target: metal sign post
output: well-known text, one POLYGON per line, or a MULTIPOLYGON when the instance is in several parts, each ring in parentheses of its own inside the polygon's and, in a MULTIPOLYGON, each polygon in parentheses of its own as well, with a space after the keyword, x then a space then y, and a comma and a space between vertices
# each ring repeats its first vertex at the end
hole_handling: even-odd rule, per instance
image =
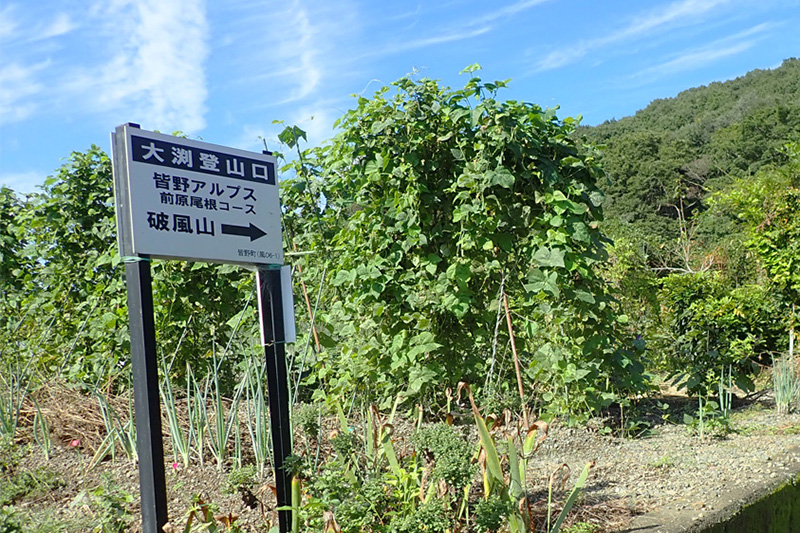
POLYGON ((142 520, 143 533, 161 533, 168 519, 162 432, 160 410, 158 375, 150 264, 146 257, 141 260, 127 263, 126 268, 133 379, 136 436, 138 455, 142 520))
MULTIPOLYGON (((271 431, 273 438, 273 453, 274 457, 276 494, 279 508, 289 506, 291 501, 291 481, 292 473, 284 469, 284 461, 292 452, 292 439, 289 406, 288 380, 285 356, 285 333, 281 277, 281 270, 259 266, 257 273, 259 313, 261 322, 261 333, 265 351, 271 431)), ((281 533, 291 531, 291 511, 282 509, 279 513, 279 528, 281 533)))
MULTIPOLYGON (((269 153, 259 154, 142 130, 136 123, 118 126, 112 138, 115 198, 120 251, 126 262, 127 281, 143 533, 160 533, 168 521, 153 304, 149 257, 248 265, 258 267, 259 304, 266 363, 278 506, 284 509, 290 505, 291 473, 283 470, 284 459, 291 454, 292 439, 289 412, 288 378, 285 357, 286 323, 293 324, 293 316, 285 316, 283 297, 291 298, 291 290, 282 291, 280 266, 283 260, 279 201, 275 158, 269 153)), ((291 527, 291 510, 281 510, 279 514, 280 532, 289 532, 291 527)))

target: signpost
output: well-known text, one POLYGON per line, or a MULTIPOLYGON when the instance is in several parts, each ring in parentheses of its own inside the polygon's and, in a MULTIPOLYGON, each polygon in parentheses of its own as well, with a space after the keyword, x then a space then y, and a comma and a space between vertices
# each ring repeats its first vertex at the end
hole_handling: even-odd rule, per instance
POLYGON ((274 155, 258 154, 142 130, 127 124, 118 128, 114 143, 122 143, 119 164, 115 161, 115 179, 119 234, 123 256, 147 255, 152 257, 247 264, 283 264, 279 199, 274 155), (117 170, 128 176, 124 181, 116 178, 117 170))
MULTIPOLYGON (((281 293, 291 294, 290 288, 282 290, 280 266, 283 262, 279 198, 275 158, 269 153, 259 154, 143 130, 136 124, 129 123, 118 127, 112 135, 114 182, 119 244, 126 268, 142 515, 143 533, 160 533, 167 520, 166 492, 150 267, 150 258, 175 259, 252 265, 258 268, 259 308, 265 349, 278 507, 290 506, 290 473, 282 470, 283 461, 291 452, 287 374, 284 345, 293 330, 293 316, 284 316, 285 303, 281 293)), ((279 511, 280 532, 290 531, 291 511, 279 511)))

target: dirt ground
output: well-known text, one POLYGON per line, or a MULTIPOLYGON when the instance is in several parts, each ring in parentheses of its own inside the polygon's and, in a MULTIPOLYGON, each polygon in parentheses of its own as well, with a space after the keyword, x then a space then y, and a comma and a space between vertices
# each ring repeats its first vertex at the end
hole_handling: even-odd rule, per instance
MULTIPOLYGON (((574 428, 556 421, 549 426, 549 434, 528 465, 529 500, 540 516, 546 514, 548 489, 553 479, 559 506, 586 462, 594 462, 586 488, 568 520, 596 533, 626 530, 637 516, 666 511, 676 516, 683 512, 692 527, 735 505, 747 495, 800 472, 800 454, 786 458, 786 452, 800 446, 800 415, 777 415, 767 397, 738 402, 730 418, 729 431, 705 434, 702 438, 683 424, 683 414, 692 411, 694 405, 683 396, 666 395, 643 402, 641 424, 624 436, 607 434, 605 421, 595 420, 588 427, 574 428)), ((136 464, 120 450, 113 456, 97 457, 106 433, 97 401, 65 387, 51 387, 37 392, 39 410, 48 420, 53 446, 47 456, 34 438, 35 408, 31 404, 15 441, 0 448, 1 482, 8 487, 27 471, 31 489, 6 505, 6 522, 11 523, 9 508, 25 531, 92 531, 110 524, 105 530, 139 531, 138 473, 136 464), (108 529, 119 523, 121 529, 108 529)), ((222 522, 233 519, 243 531, 266 532, 276 523, 276 503, 270 473, 252 475, 252 484, 232 485, 230 463, 220 468, 210 460, 186 467, 173 460, 165 437, 165 463, 169 517, 175 531, 182 531, 194 511, 196 519, 205 504, 222 522)), ((408 450, 407 438, 414 425, 400 422, 394 427, 397 451, 408 450)), ((117 399, 117 413, 128 412, 127 399, 117 399)), ((323 428, 323 455, 327 446, 324 437, 337 423, 332 417, 329 428, 323 428)), ((470 413, 465 410, 460 423, 470 427, 470 413)))

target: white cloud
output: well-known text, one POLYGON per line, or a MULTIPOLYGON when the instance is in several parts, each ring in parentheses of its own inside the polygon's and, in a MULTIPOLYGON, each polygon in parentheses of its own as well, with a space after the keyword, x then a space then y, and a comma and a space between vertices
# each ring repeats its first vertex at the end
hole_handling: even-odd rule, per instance
MULTIPOLYGON (((510 5, 474 16, 445 28, 439 33, 412 39, 401 40, 376 49, 360 57, 363 58, 386 55, 464 40, 468 40, 488 33, 496 29, 495 23, 503 19, 509 18, 550 0, 520 0, 510 5)), ((384 23, 392 19, 386 19, 384 23)))
POLYGON ((308 96, 318 87, 322 77, 322 70, 319 59, 320 53, 320 48, 317 42, 317 31, 311 23, 309 12, 296 1, 292 7, 288 22, 292 33, 295 37, 291 40, 289 45, 281 47, 282 55, 289 64, 296 66, 284 73, 293 78, 295 87, 286 101, 290 102, 300 100, 308 96))
POLYGON ((20 64, 15 62, 0 66, 0 125, 23 120, 33 114, 37 107, 37 103, 34 97, 40 94, 44 88, 42 84, 36 80, 37 73, 45 68, 49 63, 45 62, 30 66, 20 64))
POLYGON ((648 33, 656 28, 668 27, 674 24, 683 25, 690 25, 701 21, 697 19, 719 5, 729 3, 731 0, 683 0, 673 3, 662 9, 653 10, 633 20, 630 24, 617 34, 608 37, 609 41, 613 42, 648 33))
POLYGON ((642 15, 633 18, 630 23, 615 31, 593 39, 584 40, 570 46, 563 47, 548 54, 534 65, 534 71, 538 72, 555 69, 576 62, 591 52, 614 44, 639 38, 645 36, 650 36, 676 27, 693 25, 704 21, 703 17, 717 7, 730 2, 732 0, 680 0, 662 8, 650 10, 642 15))
MULTIPOLYGON (((487 33, 492 29, 489 25, 477 28, 461 28, 453 30, 449 30, 440 34, 407 41, 394 44, 378 50, 374 55, 385 55, 422 48, 430 46, 468 39, 487 33)), ((367 54, 366 57, 373 54, 367 54)))
POLYGON ((78 26, 67 13, 59 12, 52 17, 49 13, 43 17, 33 12, 28 12, 24 18, 18 16, 18 7, 12 3, 0 8, 0 40, 5 46, 16 45, 26 45, 62 36, 75 30, 78 26))
POLYGON ((61 13, 37 17, 32 12, 20 17, 18 5, 8 4, 0 8, 0 75, 0 125, 24 120, 36 113, 43 105, 42 99, 47 93, 50 86, 45 76, 52 62, 42 50, 52 51, 53 39, 65 35, 76 27, 68 15, 61 13))
POLYGON ((54 20, 43 23, 38 29, 33 32, 37 40, 43 40, 67 34, 77 28, 77 24, 72 20, 70 16, 65 13, 59 13, 54 20))
MULTIPOLYGON (((264 138, 270 151, 286 151, 286 147, 282 145, 277 136, 288 126, 296 126, 306 132, 307 141, 301 140, 300 145, 301 149, 320 145, 325 141, 333 137, 335 133, 332 127, 333 122, 343 113, 329 101, 316 101, 316 102, 297 108, 281 123, 262 125, 247 124, 242 127, 237 137, 230 141, 229 145, 247 150, 259 152, 264 149, 264 138)), ((289 159, 293 158, 293 153, 284 153, 289 159)))
POLYGON ((684 51, 672 58, 659 64, 644 69, 629 77, 633 81, 637 81, 641 84, 651 82, 662 77, 700 68, 713 63, 723 58, 741 53, 751 48, 756 44, 758 36, 774 26, 768 23, 763 23, 746 30, 715 41, 703 46, 684 51))
POLYGON ((15 13, 16 9, 13 4, 8 4, 0 8, 0 42, 10 40, 13 36, 17 34, 17 29, 20 24, 15 13))
POLYGON ((88 113, 111 113, 118 122, 136 121, 151 129, 170 131, 177 129, 190 133, 204 129, 207 92, 204 67, 208 54, 208 26, 206 21, 205 0, 98 0, 81 14, 80 25, 76 16, 60 12, 42 14, 26 9, 24 18, 18 18, 19 7, 3 7, 0 29, 4 54, 13 53, 14 61, 5 60, 0 68, 0 123, 27 118, 35 112, 53 110, 88 113), (78 62, 60 53, 65 45, 80 58, 78 62), (67 33, 73 40, 64 42, 67 33))
POLYGON ((18 194, 28 194, 36 191, 36 187, 44 183, 46 175, 35 171, 27 171, 18 173, 5 173, 0 176, 0 186, 5 186, 13 190, 18 194))
POLYGON ((273 107, 317 98, 326 81, 346 70, 344 66, 349 63, 351 55, 344 51, 357 33, 360 25, 353 5, 347 1, 334 2, 294 0, 281 3, 270 1, 255 3, 239 0, 235 0, 228 4, 226 15, 229 19, 218 28, 219 42, 223 43, 226 55, 231 56, 230 67, 232 75, 223 80, 241 92, 249 93, 255 87, 263 86, 264 107, 273 107), (281 95, 270 100, 268 95, 281 95))
POLYGON ((636 74, 633 78, 644 79, 649 81, 669 75, 702 67, 712 63, 722 58, 737 54, 745 51, 751 48, 755 43, 754 41, 746 41, 728 46, 706 48, 685 53, 678 57, 660 64, 656 66, 645 69, 636 74))
POLYGON ((107 6, 95 8, 96 19, 102 26, 109 49, 104 64, 71 73, 66 87, 75 95, 91 95, 92 100, 85 102, 94 111, 112 112, 119 121, 138 121, 147 129, 180 130, 190 134, 205 128, 207 88, 204 69, 208 54, 208 30, 204 0, 174 0, 167 2, 160 0, 116 0, 107 6))
POLYGON ((544 3, 550 0, 521 0, 510 5, 489 13, 480 16, 472 23, 479 23, 483 24, 493 22, 499 19, 515 15, 543 3, 544 3))

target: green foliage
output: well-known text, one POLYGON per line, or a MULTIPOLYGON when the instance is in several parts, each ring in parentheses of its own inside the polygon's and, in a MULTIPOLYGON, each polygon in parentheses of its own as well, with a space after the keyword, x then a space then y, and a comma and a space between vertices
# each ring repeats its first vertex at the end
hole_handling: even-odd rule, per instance
POLYGON ((391 533, 415 533, 420 532, 441 533, 445 533, 450 530, 452 521, 449 517, 449 501, 445 500, 432 499, 432 500, 419 506, 413 514, 401 517, 392 523, 391 533))
POLYGON ((343 432, 336 435, 331 441, 334 450, 337 456, 343 460, 351 456, 355 452, 358 441, 358 437, 352 432, 343 432))
POLYGON ((777 347, 781 332, 774 319, 777 313, 776 303, 767 289, 760 285, 750 285, 732 289, 723 275, 713 272, 699 272, 691 274, 672 274, 663 279, 660 297, 668 315, 669 355, 665 363, 677 385, 686 387, 692 393, 704 394, 717 383, 722 369, 732 368, 734 382, 744 390, 753 390, 752 378, 757 370, 755 362, 765 359, 777 347))
POLYGON ((46 495, 49 491, 57 489, 65 485, 63 479, 56 473, 44 467, 40 467, 34 470, 23 470, 19 471, 13 470, 3 472, 3 482, 0 491, 0 506, 11 505, 20 500, 27 497, 33 497, 46 495))
POLYGON ((512 510, 512 503, 499 497, 498 495, 490 495, 488 499, 482 499, 476 504, 474 512, 474 522, 476 530, 480 532, 495 532, 499 530, 505 522, 508 515, 512 510))
MULTIPOLYGON (((4 301, 9 293, 20 289, 27 270, 29 266, 21 252, 26 243, 24 236, 19 234, 19 223, 17 219, 22 208, 23 204, 16 196, 13 191, 3 186, 0 190, 0 302, 4 301)), ((2 316, 0 320, 0 325, 4 325, 9 316, 2 316)))
POLYGON ((247 465, 238 468, 234 468, 228 473, 223 491, 224 492, 230 494, 234 494, 238 492, 242 492, 247 489, 251 489, 255 485, 257 480, 258 470, 255 465, 247 465))
POLYGON ((299 428, 305 438, 313 440, 318 440, 320 429, 320 406, 313 404, 296 404, 293 408, 292 419, 294 426, 299 428))
POLYGON ((658 295, 659 281, 657 275, 648 265, 648 256, 643 248, 630 239, 622 237, 617 239, 609 248, 610 259, 601 271, 611 286, 621 313, 631 318, 628 327, 632 334, 650 338, 654 336, 661 324, 661 310, 658 295))
POLYGON ((95 530, 104 533, 122 533, 130 530, 135 518, 131 508, 135 500, 134 496, 128 492, 118 487, 114 483, 107 479, 103 484, 90 491, 92 509, 97 513, 99 524, 95 530))
POLYGON ((721 409, 719 403, 713 400, 700 396, 698 399, 698 408, 694 415, 684 414, 684 423, 686 424, 689 434, 697 435, 700 439, 707 437, 721 438, 730 433, 732 430, 729 415, 721 409))
POLYGON ((472 464, 473 448, 452 426, 440 423, 420 429, 412 437, 412 441, 417 451, 428 456, 434 465, 431 475, 431 481, 443 480, 458 491, 471 483, 477 469, 476 465, 472 464))
POLYGON ((796 368, 795 362, 787 356, 779 358, 773 361, 773 388, 776 407, 779 414, 787 414, 800 408, 800 377, 796 368))
POLYGON ((389 523, 392 517, 402 505, 393 487, 384 476, 369 478, 361 481, 349 473, 348 466, 336 460, 324 464, 320 470, 313 475, 307 484, 308 498, 300 510, 302 520, 313 527, 322 526, 322 513, 329 510, 334 513, 343 533, 355 533, 361 531, 386 531, 380 525, 389 523))
POLYGON ((500 285, 508 295, 514 312, 524 316, 516 342, 531 353, 548 341, 550 346, 530 359, 527 377, 552 395, 575 394, 578 401, 546 402, 554 408, 596 409, 620 392, 641 386, 641 365, 618 333, 609 298, 595 268, 607 258, 600 229, 602 196, 596 183, 601 174, 592 149, 570 139, 576 123, 527 103, 496 99, 505 82, 485 83, 473 77, 463 89, 453 90, 428 79, 417 80, 407 77, 379 90, 372 99, 359 97, 357 106, 338 121, 340 132, 327 146, 298 153, 294 178, 283 181, 286 229, 301 249, 319 253, 299 257, 304 272, 321 284, 325 272, 328 307, 320 316, 320 330, 335 339, 338 350, 320 354, 309 384, 343 394, 355 391, 387 408, 398 394, 407 399, 442 398, 443 390, 463 379, 482 383, 490 370, 508 378, 509 368, 491 367, 500 285))
POLYGON ((800 189, 796 188, 784 191, 762 225, 757 228, 749 244, 754 249, 769 277, 771 283, 785 298, 787 302, 795 303, 800 302, 800 189))
POLYGON ((14 218, 14 232, 25 247, 20 252, 27 266, 20 278, 21 284, 13 296, 0 303, 10 310, 16 310, 15 316, 26 317, 16 339, 12 336, 7 341, 24 339, 23 348, 40 350, 40 366, 53 374, 65 369, 68 375, 81 379, 92 380, 104 375, 120 361, 127 341, 123 286, 117 267, 119 259, 115 252, 114 208, 111 199, 111 175, 109 158, 98 148, 94 146, 85 153, 74 152, 56 176, 47 179, 42 192, 30 195, 14 218), (41 336, 47 330, 49 351, 30 343, 41 336))
POLYGON ((14 507, 8 506, 0 507, 0 533, 23 533, 22 523, 16 512, 14 507))
POLYGON ((564 533, 596 533, 600 530, 600 526, 587 522, 578 522, 564 529, 564 533))

